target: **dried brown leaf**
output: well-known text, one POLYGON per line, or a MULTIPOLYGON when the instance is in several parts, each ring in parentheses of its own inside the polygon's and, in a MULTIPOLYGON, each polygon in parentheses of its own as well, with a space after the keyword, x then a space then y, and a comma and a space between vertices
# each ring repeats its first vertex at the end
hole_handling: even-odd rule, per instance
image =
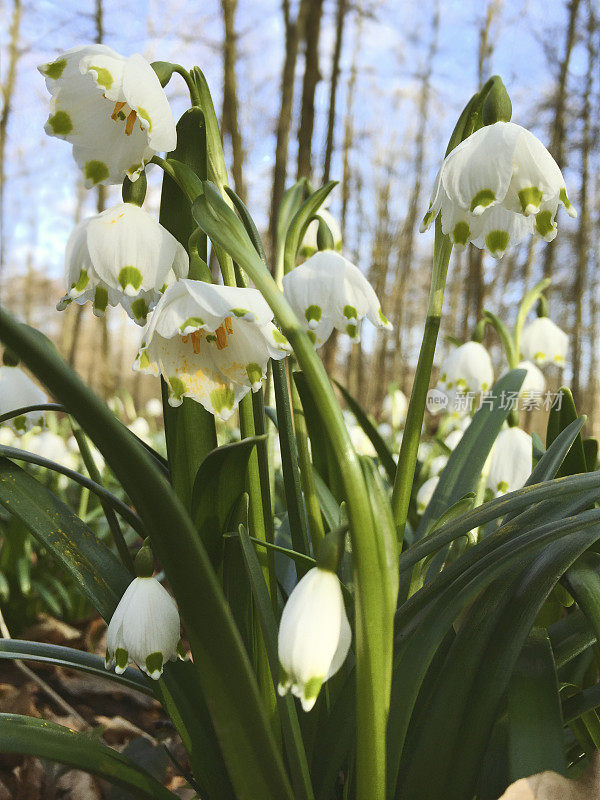
POLYGON ((588 769, 578 780, 570 780, 554 772, 543 772, 517 781, 509 787, 499 800, 598 800, 600 796, 600 751, 596 751, 592 757, 588 769))

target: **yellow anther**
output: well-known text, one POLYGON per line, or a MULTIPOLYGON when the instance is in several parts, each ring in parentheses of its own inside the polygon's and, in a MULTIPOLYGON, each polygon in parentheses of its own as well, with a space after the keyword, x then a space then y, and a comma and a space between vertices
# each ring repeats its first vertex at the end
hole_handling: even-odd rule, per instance
POLYGON ((125 132, 127 136, 131 135, 137 116, 137 111, 131 111, 127 118, 125 132))
POLYGON ((227 347, 227 334, 224 323, 215 330, 216 340, 217 349, 221 350, 227 347))
POLYGON ((228 334, 233 334, 233 328, 232 321, 231 317, 226 317, 223 323, 228 334))
POLYGON ((121 102, 119 101, 115 103, 114 109, 111 115, 111 119, 116 120, 117 120, 118 115, 121 110, 126 104, 126 102, 121 102))

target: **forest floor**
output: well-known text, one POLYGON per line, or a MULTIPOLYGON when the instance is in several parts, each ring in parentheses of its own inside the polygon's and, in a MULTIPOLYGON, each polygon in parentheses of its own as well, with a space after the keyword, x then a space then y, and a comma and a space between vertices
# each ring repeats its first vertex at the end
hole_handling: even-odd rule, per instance
MULTIPOLYGON (((156 700, 135 690, 120 686, 96 676, 28 660, 25 671, 13 662, 0 660, 0 712, 26 715, 51 721, 75 730, 88 732, 142 765, 167 787, 184 800, 196 797, 174 762, 187 769, 187 755, 172 724, 156 700)), ((101 779, 56 763, 17 754, 0 754, 0 800, 130 800, 130 793, 101 779)), ((36 624, 22 633, 20 638, 72 647, 104 654, 105 623, 98 619, 89 620, 77 628, 45 615, 36 624)))

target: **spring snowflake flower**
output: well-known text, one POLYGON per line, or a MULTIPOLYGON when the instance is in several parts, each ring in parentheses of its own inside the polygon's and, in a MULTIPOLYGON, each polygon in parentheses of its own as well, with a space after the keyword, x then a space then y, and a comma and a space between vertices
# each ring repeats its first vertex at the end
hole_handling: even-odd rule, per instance
MULTIPOLYGON (((301 244, 300 253, 303 257, 308 258, 318 251, 318 240, 319 220, 314 219, 309 223, 301 244)), ((321 207, 318 212, 318 216, 321 217, 328 227, 332 235, 335 250, 340 251, 342 244, 342 236, 339 224, 333 215, 325 208, 321 207)))
POLYGON ((351 630, 346 614, 340 582, 336 574, 326 569, 315 567, 306 573, 291 593, 282 614, 278 638, 278 648, 280 664, 280 674, 278 692, 282 696, 290 690, 296 697, 300 698, 304 711, 310 711, 314 705, 322 685, 340 669, 348 653, 351 641, 351 630))
POLYGON ((521 351, 524 358, 540 366, 551 364, 564 366, 569 345, 569 336, 547 317, 539 317, 534 320, 523 329, 521 340, 521 351))
POLYGON ((444 442, 451 451, 455 449, 458 444, 461 440, 465 432, 459 428, 452 431, 445 437, 444 442))
POLYGON ((471 393, 475 394, 489 390, 493 382, 493 370, 491 360, 488 352, 480 343, 469 341, 453 350, 442 364, 437 389, 446 393, 449 399, 448 408, 452 409, 458 395, 471 393))
POLYGON ((440 480, 439 475, 434 475, 424 482, 419 489, 417 493, 416 500, 417 513, 422 514, 424 513, 429 503, 440 480))
POLYGON ((224 421, 232 415, 240 400, 251 390, 258 391, 265 376, 269 358, 283 359, 290 350, 287 340, 272 322, 273 313, 257 289, 222 286, 184 279, 170 285, 159 302, 144 335, 134 369, 164 377, 170 387, 169 404, 179 406, 186 395, 200 403, 211 413, 224 421))
POLYGON ((93 302, 94 315, 103 316, 108 305, 114 306, 121 304, 131 318, 141 325, 146 323, 148 313, 156 304, 167 286, 178 278, 186 277, 189 269, 189 258, 183 246, 161 225, 146 212, 133 203, 121 203, 79 223, 72 232, 66 247, 65 270, 68 290, 57 306, 60 311, 73 301, 83 304, 89 300, 93 302))
MULTIPOLYGON (((36 405, 47 403, 47 398, 43 391, 17 366, 1 365, 0 370, 0 415, 8 413, 27 406, 36 405)), ((42 425, 44 421, 43 412, 35 411, 22 414, 3 424, 10 426, 16 433, 22 433, 38 425, 42 425)))
POLYGON ((553 241, 557 232, 555 218, 559 206, 563 205, 570 216, 576 216, 576 211, 568 199, 564 179, 558 166, 543 144, 525 128, 510 122, 499 121, 492 125, 482 127, 457 146, 444 160, 435 182, 429 208, 422 222, 421 231, 427 230, 440 211, 442 215, 442 229, 458 247, 464 247, 469 242, 482 249, 487 249, 495 258, 500 258, 508 247, 517 245, 531 232, 535 231, 547 241, 553 241))
POLYGON ((157 680, 162 675, 164 663, 169 660, 185 659, 186 655, 180 640, 180 619, 176 603, 164 587, 154 577, 137 577, 129 585, 122 597, 108 626, 105 665, 108 670, 114 665, 116 674, 122 674, 130 661, 135 662, 150 678, 157 680))
POLYGON ((376 326, 391 330, 392 326, 384 315, 374 290, 358 268, 334 250, 324 250, 316 253, 302 264, 283 277, 283 292, 292 308, 307 330, 317 347, 321 346, 330 336, 334 328, 349 335, 353 341, 359 342, 361 322, 365 317, 376 326))
POLYGON ((503 430, 499 433, 489 458, 489 468, 487 472, 487 487, 493 491, 496 496, 519 489, 525 484, 532 470, 533 446, 532 437, 524 431, 514 426, 503 430))
POLYGON ((396 389, 386 395, 383 401, 382 408, 382 417, 387 421, 391 422, 392 428, 397 429, 402 425, 405 419, 408 408, 408 400, 405 394, 400 389, 396 389))
POLYGON ((539 397, 544 391, 546 387, 545 377, 539 368, 530 361, 524 360, 519 362, 516 368, 526 370, 526 375, 520 390, 519 395, 525 399, 539 397))
POLYGON ((57 59, 38 68, 46 79, 46 86, 51 94, 50 115, 45 126, 46 134, 72 142, 74 159, 84 174, 86 186, 121 183, 126 175, 134 181, 146 164, 156 153, 175 149, 177 140, 175 122, 165 93, 154 70, 141 55, 122 56, 107 46, 98 44, 74 48, 60 55, 57 59))

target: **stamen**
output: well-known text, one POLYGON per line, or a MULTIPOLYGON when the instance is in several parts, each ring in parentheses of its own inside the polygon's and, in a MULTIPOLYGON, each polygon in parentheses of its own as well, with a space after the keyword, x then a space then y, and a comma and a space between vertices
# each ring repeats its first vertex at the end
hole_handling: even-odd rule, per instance
POLYGON ((223 323, 228 334, 233 334, 233 328, 232 321, 231 317, 226 317, 223 323))
POLYGON ((137 117, 137 111, 131 111, 127 118, 125 132, 127 136, 130 136, 133 130, 134 125, 137 117))
POLYGON ((193 348, 193 352, 197 355, 200 351, 201 343, 203 332, 202 330, 195 330, 191 335, 193 348))
POLYGON ((182 337, 182 341, 185 345, 186 344, 189 342, 189 335, 187 335, 182 337))
POLYGON ((227 333, 225 329, 224 324, 222 324, 215 330, 216 340, 217 349, 221 350, 227 347, 227 333))
POLYGON ((112 119, 116 121, 118 115, 121 110, 126 104, 126 102, 123 102, 119 101, 115 103, 114 109, 111 115, 111 119, 112 119))

